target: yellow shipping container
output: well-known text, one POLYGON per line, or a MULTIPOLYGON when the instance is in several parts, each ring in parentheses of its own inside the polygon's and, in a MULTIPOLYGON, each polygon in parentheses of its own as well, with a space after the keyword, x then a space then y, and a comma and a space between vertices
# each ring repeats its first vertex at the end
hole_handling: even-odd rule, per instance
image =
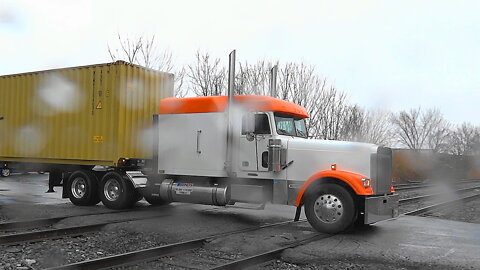
POLYGON ((0 76, 0 130, 0 161, 115 166, 120 158, 131 158, 146 159, 152 156, 151 137, 152 115, 158 113, 159 100, 173 95, 174 74, 155 71, 120 61, 111 63, 51 70, 11 75, 0 76))

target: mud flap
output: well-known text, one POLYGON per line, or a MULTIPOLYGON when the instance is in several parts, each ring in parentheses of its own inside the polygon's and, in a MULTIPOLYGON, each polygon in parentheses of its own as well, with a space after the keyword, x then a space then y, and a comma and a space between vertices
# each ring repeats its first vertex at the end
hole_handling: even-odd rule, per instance
POLYGON ((298 206, 296 209, 296 213, 294 219, 294 221, 299 221, 299 220, 301 213, 301 206, 298 206))

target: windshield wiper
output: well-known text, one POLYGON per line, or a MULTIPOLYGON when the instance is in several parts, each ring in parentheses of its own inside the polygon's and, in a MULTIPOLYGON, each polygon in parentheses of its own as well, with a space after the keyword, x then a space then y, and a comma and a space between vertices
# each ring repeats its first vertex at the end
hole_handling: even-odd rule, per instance
POLYGON ((307 137, 306 133, 305 133, 301 130, 297 129, 297 133, 299 133, 301 137, 307 137))

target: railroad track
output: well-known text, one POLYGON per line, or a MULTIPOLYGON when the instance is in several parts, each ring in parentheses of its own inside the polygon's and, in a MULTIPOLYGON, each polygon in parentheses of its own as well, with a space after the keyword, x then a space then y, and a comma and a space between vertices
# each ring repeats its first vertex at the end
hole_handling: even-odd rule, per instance
MULTIPOLYGON (((272 223, 259 226, 222 233, 187 241, 160 246, 106 257, 74 263, 56 267, 48 268, 49 270, 68 269, 82 270, 83 269, 99 269, 113 267, 117 266, 132 265, 139 262, 152 261, 161 257, 176 253, 185 252, 203 247, 206 243, 219 238, 236 234, 245 233, 273 227, 305 222, 307 220, 303 219, 299 221, 285 221, 276 223, 272 223)), ((301 245, 313 241, 323 239, 333 235, 320 235, 316 234, 315 236, 300 240, 277 249, 257 255, 233 261, 223 265, 218 266, 218 269, 242 269, 246 267, 266 262, 275 258, 278 258, 283 250, 301 245)))
MULTIPOLYGON (((84 214, 80 215, 67 215, 49 218, 45 218, 29 220, 21 221, 10 222, 6 222, 0 223, 0 231, 3 231, 19 229, 25 229, 32 228, 40 226, 48 226, 53 225, 61 221, 69 218, 84 217, 89 217, 108 214, 122 213, 136 211, 144 211, 137 209, 131 209, 127 210, 107 211, 105 212, 84 214)), ((152 208, 148 209, 151 210, 152 208)))
MULTIPOLYGON (((152 219, 162 217, 171 216, 171 213, 161 213, 159 214, 127 218, 116 219, 93 224, 73 226, 63 228, 38 230, 38 231, 14 233, 0 236, 0 245, 21 243, 22 242, 33 242, 41 240, 65 237, 66 236, 74 236, 89 232, 99 231, 107 225, 133 221, 152 219)), ((45 225, 50 222, 59 221, 55 218, 51 219, 47 219, 33 220, 26 223, 21 222, 19 225, 31 225, 36 223, 45 225)), ((7 223, 11 226, 15 226, 15 223, 7 223)), ((120 213, 121 211, 111 213, 120 213)), ((77 216, 68 216, 71 217, 79 217, 77 216)), ((122 211, 126 213, 130 211, 122 211)), ((62 220, 59 216, 58 220, 62 220)), ((91 216, 96 216, 92 214, 91 216)))
MULTIPOLYGON (((429 184, 415 183, 413 184, 400 184, 394 185, 395 192, 396 191, 407 190, 418 189, 422 188, 435 187, 435 184, 429 184)), ((465 179, 467 180, 462 180, 454 182, 452 183, 458 184, 462 184, 476 182, 480 182, 480 180, 478 179, 465 179)))
MULTIPOLYGON (((405 204, 422 200, 436 197, 447 194, 449 193, 445 192, 443 193, 430 194, 426 195, 418 196, 402 199, 399 200, 399 204, 401 205, 405 204)), ((455 193, 462 193, 478 189, 480 189, 480 186, 475 186, 477 187, 472 187, 455 190, 455 193)))
POLYGON ((244 269, 266 263, 273 260, 280 259, 283 252, 288 249, 293 248, 315 241, 317 241, 332 237, 333 235, 315 235, 315 236, 300 240, 282 247, 269 251, 256 255, 251 256, 220 265, 209 269, 212 270, 231 270, 244 269))
POLYGON ((453 200, 451 200, 424 207, 411 211, 402 214, 405 215, 421 215, 443 209, 447 207, 452 206, 461 202, 465 202, 473 200, 480 198, 480 194, 476 194, 472 195, 453 200))

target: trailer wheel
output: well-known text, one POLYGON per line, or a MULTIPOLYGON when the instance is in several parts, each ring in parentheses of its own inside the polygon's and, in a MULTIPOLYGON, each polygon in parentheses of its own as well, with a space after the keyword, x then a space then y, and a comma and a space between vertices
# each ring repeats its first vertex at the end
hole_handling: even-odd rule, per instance
POLYGON ((92 172, 83 170, 79 170, 72 173, 68 180, 67 186, 68 196, 70 200, 73 204, 81 206, 85 206, 96 205, 100 200, 98 194, 98 180, 92 172))
POLYGON ((137 196, 134 188, 130 181, 123 178, 121 174, 117 172, 109 172, 103 176, 100 186, 100 196, 101 200, 105 206, 111 209, 123 209, 132 207, 135 202, 136 202, 137 196))
POLYGON ((314 229, 320 232, 329 233, 338 233, 346 230, 354 223, 355 209, 354 201, 351 194, 341 185, 327 183, 329 184, 321 184, 315 187, 312 191, 307 194, 305 201, 305 212, 307 219, 314 229))
POLYGON ((1 175, 2 177, 6 177, 10 176, 11 172, 10 169, 6 168, 2 169, 0 169, 1 171, 1 175))

